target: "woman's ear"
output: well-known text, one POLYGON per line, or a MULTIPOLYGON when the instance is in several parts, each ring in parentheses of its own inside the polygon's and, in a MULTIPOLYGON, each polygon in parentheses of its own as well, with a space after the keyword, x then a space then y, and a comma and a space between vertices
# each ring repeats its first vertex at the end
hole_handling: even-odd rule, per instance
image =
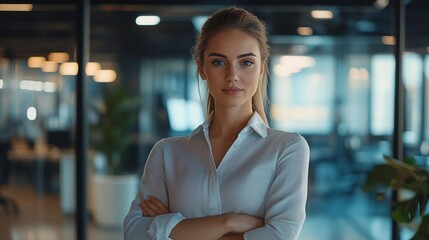
POLYGON ((202 80, 207 80, 207 77, 205 73, 202 68, 202 63, 200 59, 201 58, 197 58, 196 60, 197 70, 198 68, 198 73, 202 80))
POLYGON ((198 68, 198 73, 200 76, 202 80, 207 80, 207 77, 204 71, 200 68, 198 68))

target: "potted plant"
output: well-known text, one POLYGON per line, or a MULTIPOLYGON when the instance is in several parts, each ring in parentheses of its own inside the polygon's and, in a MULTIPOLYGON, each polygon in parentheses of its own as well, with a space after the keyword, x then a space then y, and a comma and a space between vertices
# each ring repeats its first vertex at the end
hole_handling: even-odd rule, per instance
POLYGON ((384 157, 386 163, 375 166, 369 173, 362 187, 364 191, 368 191, 377 189, 377 199, 383 199, 387 190, 395 190, 399 191, 399 200, 393 203, 394 209, 392 213, 392 218, 400 224, 404 224, 414 230, 415 233, 412 239, 417 240, 429 239, 429 214, 426 210, 429 197, 429 171, 422 167, 416 166, 414 158, 407 158, 401 161, 388 156, 384 157))
POLYGON ((138 187, 138 176, 133 173, 127 173, 124 169, 123 163, 124 161, 123 156, 130 143, 130 127, 136 122, 138 113, 137 108, 140 100, 138 96, 131 95, 119 86, 112 85, 104 89, 100 104, 94 105, 93 109, 97 116, 97 121, 91 125, 90 135, 90 139, 93 146, 98 153, 96 158, 100 161, 100 158, 105 167, 103 171, 97 170, 91 177, 91 201, 90 206, 95 222, 102 226, 111 227, 121 227, 123 219, 129 208, 129 204, 133 199, 138 187))

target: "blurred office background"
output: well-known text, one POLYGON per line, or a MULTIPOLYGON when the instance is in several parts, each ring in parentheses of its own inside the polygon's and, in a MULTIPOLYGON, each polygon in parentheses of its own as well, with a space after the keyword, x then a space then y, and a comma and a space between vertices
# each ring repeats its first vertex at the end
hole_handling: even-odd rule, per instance
MULTIPOLYGON (((204 83, 198 83, 190 53, 197 32, 207 16, 220 7, 235 5, 248 9, 265 21, 268 27, 272 49, 270 64, 269 107, 271 127, 300 133, 307 139, 311 150, 307 218, 300 240, 366 239, 391 240, 391 224, 389 199, 375 200, 375 192, 364 193, 360 188, 369 170, 376 164, 383 162, 383 155, 392 155, 392 137, 394 121, 394 79, 395 69, 393 27, 394 16, 390 0, 308 1, 219 1, 215 4, 204 1, 111 1, 92 1, 90 24, 90 54, 87 68, 88 106, 100 104, 103 90, 111 86, 120 87, 140 97, 137 121, 129 128, 131 143, 126 152, 122 164, 122 169, 139 176, 142 172, 148 152, 156 141, 164 137, 187 134, 204 119, 204 83), (154 25, 136 25, 137 16, 159 16, 159 22, 154 25)), ((76 6, 74 1, 41 1, 20 1, 26 5, 0 5, 0 200, 0 239, 10 240, 59 239, 75 239, 75 162, 74 155, 76 123, 76 6)), ((405 88, 405 118, 403 140, 405 155, 415 157, 423 165, 429 164, 429 30, 429 2, 425 0, 405 0, 406 43, 403 58, 403 80, 405 88)), ((89 239, 122 239, 122 227, 105 226, 94 220, 92 209, 101 202, 89 204, 89 239)), ((88 159, 88 182, 104 164, 92 155, 88 159)), ((401 240, 409 238, 414 230, 400 225, 401 240)), ((91 107, 88 116, 88 125, 97 119, 91 107)), ((88 202, 93 200, 90 192, 88 202)))

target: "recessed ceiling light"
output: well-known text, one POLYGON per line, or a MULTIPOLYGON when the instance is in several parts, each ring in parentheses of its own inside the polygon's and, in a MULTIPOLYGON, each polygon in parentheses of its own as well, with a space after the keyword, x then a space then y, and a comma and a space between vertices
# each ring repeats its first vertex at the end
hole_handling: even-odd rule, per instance
POLYGON ((394 45, 396 41, 395 42, 395 37, 393 36, 382 36, 381 40, 383 44, 388 45, 394 45))
POLYGON ((28 66, 28 67, 33 68, 42 68, 44 63, 46 60, 46 58, 41 56, 31 56, 33 57, 29 57, 27 62, 28 66))
POLYGON ((379 9, 383 9, 389 5, 389 0, 377 0, 374 2, 374 6, 379 9))
POLYGON ((54 61, 58 63, 67 62, 69 59, 69 54, 64 52, 51 52, 48 56, 48 61, 54 61))
POLYGON ((135 21, 137 25, 157 25, 160 21, 160 17, 156 16, 138 16, 135 21))
POLYGON ((31 4, 0 4, 0 11, 31 11, 33 9, 33 5, 31 4))
POLYGON ((333 12, 328 10, 315 10, 311 11, 311 16, 316 19, 332 19, 333 17, 333 12))
POLYGON ((89 62, 86 64, 85 71, 86 75, 91 76, 95 76, 98 70, 99 71, 101 68, 101 64, 97 62, 89 62))
POLYGON ((97 82, 111 82, 115 81, 117 76, 116 71, 108 69, 103 69, 105 70, 101 70, 97 71, 96 75, 94 76, 94 80, 97 82))
POLYGON ((77 75, 78 71, 78 64, 75 62, 65 62, 60 65, 60 69, 59 70, 61 75, 71 76, 73 75, 77 75))
POLYGON ((58 69, 58 63, 53 61, 46 61, 43 63, 42 70, 44 72, 56 72, 58 69))
POLYGON ((313 33, 313 32, 312 28, 308 27, 298 27, 297 31, 299 35, 306 36, 312 35, 313 33))

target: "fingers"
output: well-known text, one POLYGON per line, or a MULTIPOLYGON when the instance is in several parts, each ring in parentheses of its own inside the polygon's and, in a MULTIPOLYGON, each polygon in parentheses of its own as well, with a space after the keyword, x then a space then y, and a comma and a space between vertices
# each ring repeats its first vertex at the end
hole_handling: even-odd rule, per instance
POLYGON ((170 213, 170 211, 167 206, 166 206, 158 199, 156 197, 150 196, 149 199, 161 212, 162 213, 167 214, 165 213, 170 213))
POLYGON ((154 217, 159 215, 164 214, 170 213, 170 211, 167 206, 166 206, 158 199, 155 197, 151 196, 147 199, 145 199, 139 204, 142 211, 143 216, 154 217))

